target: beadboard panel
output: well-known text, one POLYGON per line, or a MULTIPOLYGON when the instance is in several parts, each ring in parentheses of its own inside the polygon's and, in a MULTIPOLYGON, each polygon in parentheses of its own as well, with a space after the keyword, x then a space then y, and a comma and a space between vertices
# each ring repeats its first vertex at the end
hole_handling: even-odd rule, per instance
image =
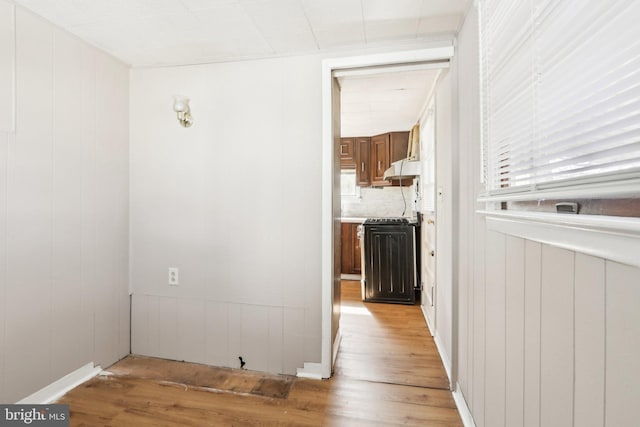
POLYGON ((5 332, 1 346, 4 374, 0 373, 0 401, 9 402, 20 400, 65 375, 92 361, 107 366, 129 353, 128 255, 128 67, 17 6, 15 12, 16 132, 2 133, 0 164, 0 220, 2 224, 0 254, 3 305, 0 316, 5 332))
POLYGON ((573 415, 573 391, 574 329, 573 306, 574 266, 575 253, 547 245, 542 246, 541 295, 541 394, 540 410, 542 426, 563 426, 572 425, 573 415))
POLYGON ((606 403, 605 412, 606 416, 605 427, 628 426, 636 425, 640 417, 640 408, 638 404, 640 393, 640 337, 640 292, 640 269, 612 262, 606 262, 606 378, 605 399, 606 403))
MULTIPOLYGON (((56 54, 52 56, 53 103, 57 108, 52 108, 52 144, 53 150, 52 181, 52 243, 52 318, 51 329, 55 338, 52 343, 52 354, 55 378, 60 378, 85 363, 88 355, 84 348, 77 352, 69 352, 76 344, 78 329, 75 324, 86 324, 92 321, 91 313, 83 309, 82 298, 82 182, 83 143, 81 127, 75 125, 77 120, 71 112, 78 105, 82 105, 82 85, 77 84, 82 78, 83 73, 82 60, 82 44, 79 40, 60 30, 54 29, 52 33, 53 50, 56 54)), ((87 332, 83 327, 81 334, 87 332)))
POLYGON ((474 418, 477 427, 483 427, 488 425, 485 422, 485 378, 486 344, 485 340, 486 336, 486 279, 485 275, 486 265, 485 261, 486 253, 484 246, 485 237, 487 232, 482 219, 478 218, 475 220, 474 239, 474 250, 476 255, 473 260, 474 271, 473 314, 474 319, 472 332, 473 336, 472 356, 472 385, 471 387, 473 399, 471 404, 474 418))
POLYGON ((525 282, 525 240, 507 235, 506 240, 506 252, 512 262, 506 263, 506 295, 505 299, 506 359, 505 367, 506 371, 506 380, 505 425, 511 427, 522 427, 524 420, 524 348, 525 282))
MULTIPOLYGON (((7 248, 7 188, 6 184, 7 174, 7 157, 9 141, 9 134, 0 131, 0 313, 6 313, 7 307, 6 291, 7 283, 7 268, 6 263, 1 261, 6 260, 7 248)), ((6 351, 0 351, 0 400, 4 396, 5 384, 5 363, 6 351)), ((0 314, 0 349, 6 349, 5 338, 5 328, 6 320, 4 315, 0 314)))
POLYGON ((505 365, 506 361, 506 344, 505 340, 506 320, 506 280, 505 276, 506 268, 506 235, 494 232, 487 232, 486 258, 486 333, 485 388, 493 391, 485 396, 485 421, 487 426, 498 427, 505 427, 506 377, 505 365))
POLYGON ((132 353, 176 360, 191 360, 199 363, 236 368, 240 367, 238 357, 242 357, 246 364, 245 368, 265 372, 295 374, 297 367, 304 362, 305 350, 305 310, 301 308, 286 308, 191 299, 163 297, 135 294, 132 297, 132 353), (284 354, 285 343, 298 349, 291 354, 284 354))
POLYGON ((177 347, 179 350, 178 360, 188 360, 200 363, 206 363, 206 305, 205 301, 199 300, 179 300, 177 306, 177 324, 178 343, 177 347))
POLYGON ((523 419, 525 427, 540 427, 540 354, 541 332, 541 282, 542 244, 535 242, 525 241, 525 296, 524 319, 524 384, 523 388, 524 398, 524 410, 523 419))
POLYGON ((576 254, 575 261, 575 371, 574 398, 574 426, 602 427, 604 419, 605 363, 605 264, 604 260, 581 254, 576 254))
POLYGON ((215 366, 223 366, 227 365, 227 347, 229 330, 228 325, 228 311, 226 303, 218 302, 207 302, 206 305, 206 347, 206 363, 215 366))

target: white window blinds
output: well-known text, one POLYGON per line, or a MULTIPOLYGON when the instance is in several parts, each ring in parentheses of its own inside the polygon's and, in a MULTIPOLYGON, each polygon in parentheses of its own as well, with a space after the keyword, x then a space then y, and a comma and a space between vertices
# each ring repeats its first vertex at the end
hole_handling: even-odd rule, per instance
POLYGON ((533 198, 556 192, 566 195, 580 189, 591 197, 640 192, 640 23, 640 0, 483 0, 480 4, 483 110, 483 139, 485 158, 486 200, 500 200, 533 198))

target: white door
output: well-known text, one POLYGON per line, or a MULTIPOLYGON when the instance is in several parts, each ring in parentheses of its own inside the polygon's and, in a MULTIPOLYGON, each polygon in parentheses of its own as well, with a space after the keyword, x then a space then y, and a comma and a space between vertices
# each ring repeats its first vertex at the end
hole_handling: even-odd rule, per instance
POLYGON ((436 325, 435 323, 436 319, 435 312, 436 304, 435 300, 436 296, 436 241, 435 212, 430 212, 423 215, 422 232, 422 245, 421 249, 422 275, 422 294, 421 298, 423 309, 427 317, 430 330, 433 336, 436 325))
POLYGON ((423 168, 421 178, 422 196, 421 194, 423 216, 421 230, 421 271, 422 289, 421 302, 432 336, 435 332, 436 324, 436 276, 436 172, 435 125, 435 108, 432 100, 420 122, 420 137, 421 145, 420 149, 423 168))

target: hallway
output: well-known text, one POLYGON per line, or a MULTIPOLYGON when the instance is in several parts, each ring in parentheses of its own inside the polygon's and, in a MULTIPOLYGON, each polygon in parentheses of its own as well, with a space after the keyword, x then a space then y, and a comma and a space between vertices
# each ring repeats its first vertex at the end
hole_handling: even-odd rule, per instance
POLYGON ((448 389, 449 383, 437 349, 427 327, 419 305, 363 303, 361 299, 360 281, 343 281, 341 286, 342 296, 341 328, 342 340, 335 368, 335 375, 356 379, 379 382, 431 388, 448 389))
POLYGON ((130 356, 115 364, 103 374, 88 381, 68 393, 58 402, 70 404, 71 426, 194 426, 386 426, 405 425, 435 427, 460 427, 462 423, 447 384, 445 372, 418 306, 402 306, 386 304, 365 304, 360 301, 359 282, 343 282, 342 344, 339 352, 334 377, 321 381, 277 375, 136 356, 130 356))

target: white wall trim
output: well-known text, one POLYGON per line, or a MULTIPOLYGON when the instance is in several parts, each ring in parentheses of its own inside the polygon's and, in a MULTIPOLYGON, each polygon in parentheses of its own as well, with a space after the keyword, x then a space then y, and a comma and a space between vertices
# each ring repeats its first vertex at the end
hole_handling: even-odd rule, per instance
POLYGON ((433 338, 434 335, 435 327, 432 325, 428 315, 424 304, 421 304, 421 310, 426 323, 430 333, 433 338))
POLYGON ((331 376, 333 356, 331 334, 332 329, 333 277, 333 224, 334 220, 332 207, 333 193, 333 158, 332 105, 331 99, 332 91, 332 74, 334 70, 394 64, 402 64, 429 61, 448 60, 454 55, 453 40, 449 46, 348 57, 325 59, 322 63, 322 217, 321 222, 322 228, 322 323, 321 363, 323 377, 327 378, 331 376))
POLYGON ((450 356, 446 353, 444 344, 439 336, 437 329, 434 336, 434 340, 442 361, 445 370, 450 383, 451 385, 452 373, 452 365, 450 356))
POLYGON ((477 427, 474 421, 470 410, 465 399, 461 389, 460 384, 457 383, 455 390, 452 394, 462 420, 464 427, 477 427))
POLYGON ((72 389, 99 374, 102 370, 100 366, 96 366, 91 362, 48 385, 34 393, 15 403, 18 404, 45 404, 50 403, 56 400, 72 389))
MULTIPOLYGON (((342 338, 340 326, 338 329, 336 333, 336 336, 333 343, 332 350, 332 357, 331 364, 332 370, 333 372, 333 367, 335 364, 337 357, 342 338)), ((330 377, 326 377, 324 378, 328 378, 330 377)))
POLYGON ((640 218, 633 218, 611 217, 591 215, 581 215, 529 212, 478 211, 479 214, 486 216, 487 229, 558 247, 633 266, 640 267, 640 218))
POLYGON ((303 368, 297 368, 297 377, 303 378, 307 378, 319 380, 323 380, 323 367, 321 363, 309 363, 305 362, 303 368))

